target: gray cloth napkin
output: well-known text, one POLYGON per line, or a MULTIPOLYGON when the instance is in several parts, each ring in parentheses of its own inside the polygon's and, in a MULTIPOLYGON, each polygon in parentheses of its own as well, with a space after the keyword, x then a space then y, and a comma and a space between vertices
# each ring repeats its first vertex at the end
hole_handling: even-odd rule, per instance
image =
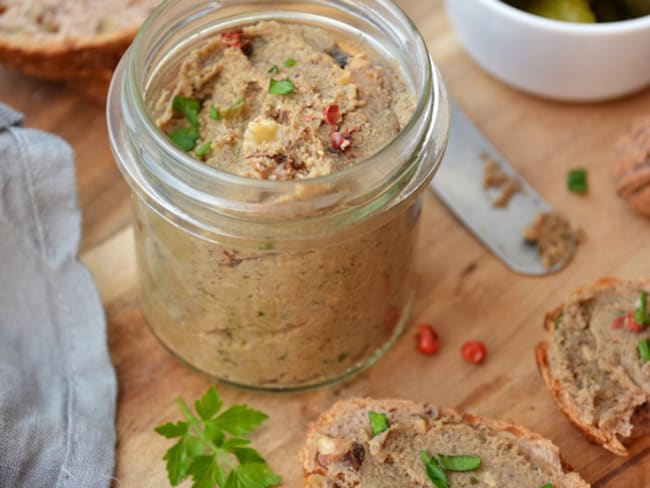
POLYGON ((77 207, 73 158, 70 147, 59 138, 34 130, 21 128, 22 116, 0 103, 0 487, 52 488, 109 487, 114 463, 116 378, 107 351, 103 310, 89 272, 76 258, 80 234, 80 213, 77 207))

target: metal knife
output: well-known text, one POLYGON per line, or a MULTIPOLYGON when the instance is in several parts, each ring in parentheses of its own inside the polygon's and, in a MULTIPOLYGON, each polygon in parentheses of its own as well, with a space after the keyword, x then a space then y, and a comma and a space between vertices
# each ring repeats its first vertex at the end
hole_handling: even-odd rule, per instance
POLYGON ((570 262, 570 258, 552 268, 546 269, 539 260, 536 246, 524 241, 522 230, 530 224, 538 213, 551 211, 551 207, 506 163, 504 158, 481 133, 464 112, 450 99, 450 108, 451 118, 448 144, 444 159, 432 181, 431 187, 438 196, 455 215, 475 236, 511 269, 518 273, 528 275, 543 275, 557 271, 570 262), (486 154, 499 165, 503 172, 518 179, 521 184, 522 191, 513 195, 507 206, 498 208, 492 206, 492 198, 483 187, 484 162, 480 154, 486 154))

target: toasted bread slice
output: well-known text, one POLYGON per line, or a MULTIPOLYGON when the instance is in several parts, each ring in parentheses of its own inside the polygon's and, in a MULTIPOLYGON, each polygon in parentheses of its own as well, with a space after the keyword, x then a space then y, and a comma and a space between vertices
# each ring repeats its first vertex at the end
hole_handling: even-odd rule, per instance
POLYGON ((107 0, 103 2, 84 0, 0 0, 0 61, 28 75, 51 80, 106 79, 133 39, 138 29, 150 11, 158 4, 160 0, 107 0))
POLYGON ((612 162, 612 172, 618 195, 629 203, 631 207, 647 217, 650 217, 650 114, 646 114, 634 120, 630 126, 616 143, 615 156, 612 162))
POLYGON ((638 341, 650 337, 650 328, 628 327, 621 318, 633 312, 639 305, 641 290, 650 288, 648 282, 632 282, 607 278, 575 291, 566 303, 545 315, 544 325, 551 338, 538 344, 535 351, 538 368, 557 405, 573 424, 581 430, 588 439, 615 454, 625 456, 628 452, 622 441, 642 432, 642 423, 650 401, 650 363, 644 363, 637 349, 638 341))
POLYGON ((353 399, 338 402, 309 426, 306 444, 302 452, 305 488, 328 487, 349 488, 354 487, 393 488, 432 487, 420 455, 423 450, 428 456, 474 456, 480 458, 480 467, 466 472, 446 471, 450 486, 466 486, 512 488, 532 487, 537 488, 550 482, 554 488, 576 488, 589 486, 577 473, 571 472, 561 459, 558 448, 548 440, 521 427, 501 421, 488 419, 426 404, 402 400, 353 399), (387 430, 372 435, 369 415, 371 411, 384 415, 387 421, 387 430))

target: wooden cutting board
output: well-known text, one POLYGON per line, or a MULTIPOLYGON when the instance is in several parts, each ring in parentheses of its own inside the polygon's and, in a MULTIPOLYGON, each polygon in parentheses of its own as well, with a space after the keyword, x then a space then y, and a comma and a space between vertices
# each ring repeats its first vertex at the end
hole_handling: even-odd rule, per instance
MULTIPOLYGON (((584 227, 587 239, 571 265, 558 275, 530 279, 512 274, 470 235, 429 192, 426 196, 419 239, 417 300, 412 325, 422 320, 434 323, 442 340, 441 352, 429 358, 415 352, 412 327, 376 365, 347 384, 301 395, 270 395, 246 393, 219 386, 226 404, 243 402, 267 412, 271 417, 254 438, 255 445, 290 488, 300 486, 301 472, 298 456, 308 423, 337 399, 359 396, 396 397, 423 400, 521 424, 557 442, 566 460, 596 487, 650 488, 650 437, 634 442, 628 458, 617 457, 588 443, 555 407, 536 369, 532 349, 542 335, 542 316, 576 287, 604 276, 647 277, 650 270, 650 221, 634 214, 616 197, 608 172, 613 142, 635 116, 650 112, 650 90, 614 102, 584 105, 554 103, 524 95, 489 77, 465 55, 446 20, 440 1, 401 0, 403 6, 420 27, 454 97, 506 158, 550 203, 584 227), (578 165, 588 168, 591 190, 582 198, 566 191, 564 181, 567 170, 578 165), (487 361, 479 367, 462 362, 458 349, 467 339, 484 340, 489 350, 487 361)), ((193 402, 210 384, 172 359, 149 333, 138 310, 128 190, 114 163, 107 139, 104 108, 79 97, 71 88, 32 80, 0 68, 0 100, 26 113, 26 125, 54 132, 68 141, 75 149, 80 203, 83 213, 82 258, 94 275, 107 314, 109 351, 119 378, 115 487, 168 487, 162 457, 169 444, 152 431, 157 424, 180 417, 174 401, 179 396, 193 402)))

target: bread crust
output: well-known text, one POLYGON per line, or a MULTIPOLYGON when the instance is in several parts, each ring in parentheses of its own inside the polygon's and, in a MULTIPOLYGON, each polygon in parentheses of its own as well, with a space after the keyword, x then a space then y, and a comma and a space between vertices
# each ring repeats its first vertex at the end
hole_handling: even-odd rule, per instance
MULTIPOLYGON (((616 436, 602 430, 595 426, 584 423, 580 418, 580 412, 571 399, 566 393, 557 379, 553 377, 548 358, 548 351, 549 345, 548 341, 542 341, 535 347, 535 356, 537 365, 541 375, 557 406, 573 425, 579 429, 590 441, 619 456, 628 456, 628 450, 616 436)), ((580 287, 571 295, 573 297, 593 293, 619 284, 626 283, 626 281, 611 277, 605 277, 591 284, 580 287)), ((546 313, 544 320, 544 327, 549 334, 554 333, 555 318, 564 311, 565 306, 561 305, 546 313)), ((642 286, 648 285, 644 280, 642 286)))
POLYGON ((107 70, 112 71, 132 41, 139 27, 131 27, 112 34, 99 35, 95 37, 75 40, 59 40, 51 42, 34 42, 23 39, 19 42, 15 39, 0 36, 0 61, 28 75, 54 81, 103 78, 107 70))
POLYGON ((360 398, 339 401, 308 426, 307 440, 301 454, 305 479, 303 484, 305 488, 312 486, 308 482, 308 476, 319 472, 319 468, 316 464, 317 447, 316 440, 319 432, 323 432, 340 416, 351 410, 361 410, 388 411, 395 409, 404 414, 411 414, 431 411, 431 418, 443 418, 473 426, 483 426, 495 431, 507 432, 526 444, 530 451, 535 453, 537 459, 541 459, 550 466, 560 464, 565 475, 565 488, 584 488, 589 486, 561 457, 559 450, 550 440, 521 426, 500 420, 486 418, 476 415, 460 412, 451 408, 440 408, 427 403, 416 403, 408 400, 392 399, 375 400, 368 398, 360 398))

